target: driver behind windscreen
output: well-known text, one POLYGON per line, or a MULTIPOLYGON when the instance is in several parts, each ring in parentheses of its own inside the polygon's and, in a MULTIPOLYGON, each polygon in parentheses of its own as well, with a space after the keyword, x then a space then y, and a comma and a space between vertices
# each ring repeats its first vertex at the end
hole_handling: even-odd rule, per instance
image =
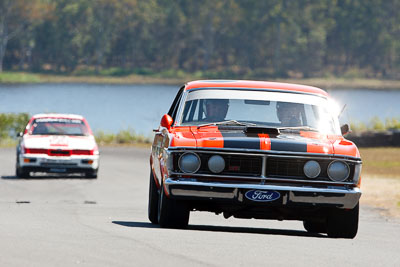
POLYGON ((277 107, 277 116, 281 123, 281 126, 287 127, 291 127, 302 126, 301 119, 302 104, 285 102, 277 102, 276 109, 277 107))
POLYGON ((205 105, 205 116, 204 121, 211 122, 217 122, 224 121, 229 107, 229 100, 227 99, 208 99, 204 101, 205 105))

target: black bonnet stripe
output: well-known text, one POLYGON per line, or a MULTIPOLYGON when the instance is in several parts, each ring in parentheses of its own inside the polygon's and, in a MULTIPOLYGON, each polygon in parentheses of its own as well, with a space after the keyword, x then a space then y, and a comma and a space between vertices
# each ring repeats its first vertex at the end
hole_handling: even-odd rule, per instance
POLYGON ((221 131, 222 137, 223 135, 224 144, 224 148, 236 148, 251 149, 255 149, 259 150, 260 148, 260 139, 257 134, 251 135, 246 135, 243 131, 239 132, 227 132, 221 131))
POLYGON ((283 139, 275 138, 271 138, 271 150, 279 151, 283 151, 302 152, 307 152, 307 144, 308 143, 297 140, 283 139))

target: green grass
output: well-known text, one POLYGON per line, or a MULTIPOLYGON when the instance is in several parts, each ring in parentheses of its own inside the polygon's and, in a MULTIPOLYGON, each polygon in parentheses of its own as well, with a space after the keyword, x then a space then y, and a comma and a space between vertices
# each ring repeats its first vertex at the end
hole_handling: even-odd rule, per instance
POLYGON ((151 142, 151 138, 140 134, 136 134, 135 130, 128 128, 130 129, 122 130, 116 134, 112 133, 106 133, 102 131, 97 131, 95 134, 96 141, 97 141, 99 145, 126 144, 150 144, 151 142))
POLYGON ((93 67, 80 68, 71 73, 61 73, 57 74, 51 73, 6 72, 0 73, 0 83, 35 83, 39 82, 44 83, 96 83, 119 84, 144 84, 148 83, 159 84, 170 84, 179 85, 192 80, 205 79, 249 79, 274 81, 296 83, 320 87, 324 89, 335 89, 339 88, 344 89, 360 88, 381 90, 380 89, 400 90, 400 80, 386 80, 362 78, 356 78, 352 76, 338 77, 331 76, 312 78, 303 78, 299 79, 293 78, 274 78, 267 72, 258 70, 241 73, 235 70, 207 71, 186 72, 182 70, 177 70, 171 69, 159 71, 158 72, 147 68, 138 68, 130 69, 114 67, 101 70, 97 73, 93 67))
POLYGON ((36 83, 41 82, 39 75, 29 73, 21 72, 4 72, 0 73, 0 83, 36 83))
POLYGON ((17 147, 15 146, 19 143, 18 142, 16 139, 8 138, 3 138, 1 139, 0 140, 0 147, 4 148, 11 147, 17 147))
POLYGON ((396 147, 390 148, 361 148, 360 150, 361 158, 363 162, 362 175, 386 177, 400 178, 400 148, 396 147))
POLYGON ((358 122, 351 122, 350 124, 350 128, 353 133, 357 133, 369 131, 379 131, 396 130, 400 129, 400 118, 388 118, 384 121, 383 121, 377 117, 373 117, 368 123, 358 122))

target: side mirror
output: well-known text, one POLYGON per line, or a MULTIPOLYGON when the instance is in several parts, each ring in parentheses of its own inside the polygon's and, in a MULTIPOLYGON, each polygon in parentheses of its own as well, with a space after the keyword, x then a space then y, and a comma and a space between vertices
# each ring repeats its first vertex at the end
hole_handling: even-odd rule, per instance
POLYGON ((173 120, 171 116, 167 114, 164 114, 162 118, 160 123, 161 127, 164 127, 168 129, 166 130, 170 130, 172 123, 173 125, 173 120))
POLYGON ((348 124, 345 124, 341 126, 341 131, 342 135, 346 135, 346 134, 350 133, 350 128, 348 124))
POLYGON ((23 135, 23 133, 22 132, 18 132, 16 135, 16 137, 22 137, 23 135))

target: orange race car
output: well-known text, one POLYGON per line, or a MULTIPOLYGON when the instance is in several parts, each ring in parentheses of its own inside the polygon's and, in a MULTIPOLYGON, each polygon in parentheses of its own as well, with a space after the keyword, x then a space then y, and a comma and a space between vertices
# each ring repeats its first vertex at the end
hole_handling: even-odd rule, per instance
POLYGON ((357 235, 359 212, 361 159, 357 147, 342 136, 350 130, 346 124, 340 128, 338 118, 339 112, 335 103, 325 91, 315 87, 283 83, 252 81, 230 81, 216 80, 190 82, 181 87, 167 114, 162 117, 160 127, 156 131, 150 159, 151 166, 148 214, 150 221, 163 227, 184 228, 188 225, 190 211, 209 211, 217 214, 221 213, 226 217, 289 220, 302 220, 306 230, 315 233, 327 233, 329 237, 353 238, 357 235))

